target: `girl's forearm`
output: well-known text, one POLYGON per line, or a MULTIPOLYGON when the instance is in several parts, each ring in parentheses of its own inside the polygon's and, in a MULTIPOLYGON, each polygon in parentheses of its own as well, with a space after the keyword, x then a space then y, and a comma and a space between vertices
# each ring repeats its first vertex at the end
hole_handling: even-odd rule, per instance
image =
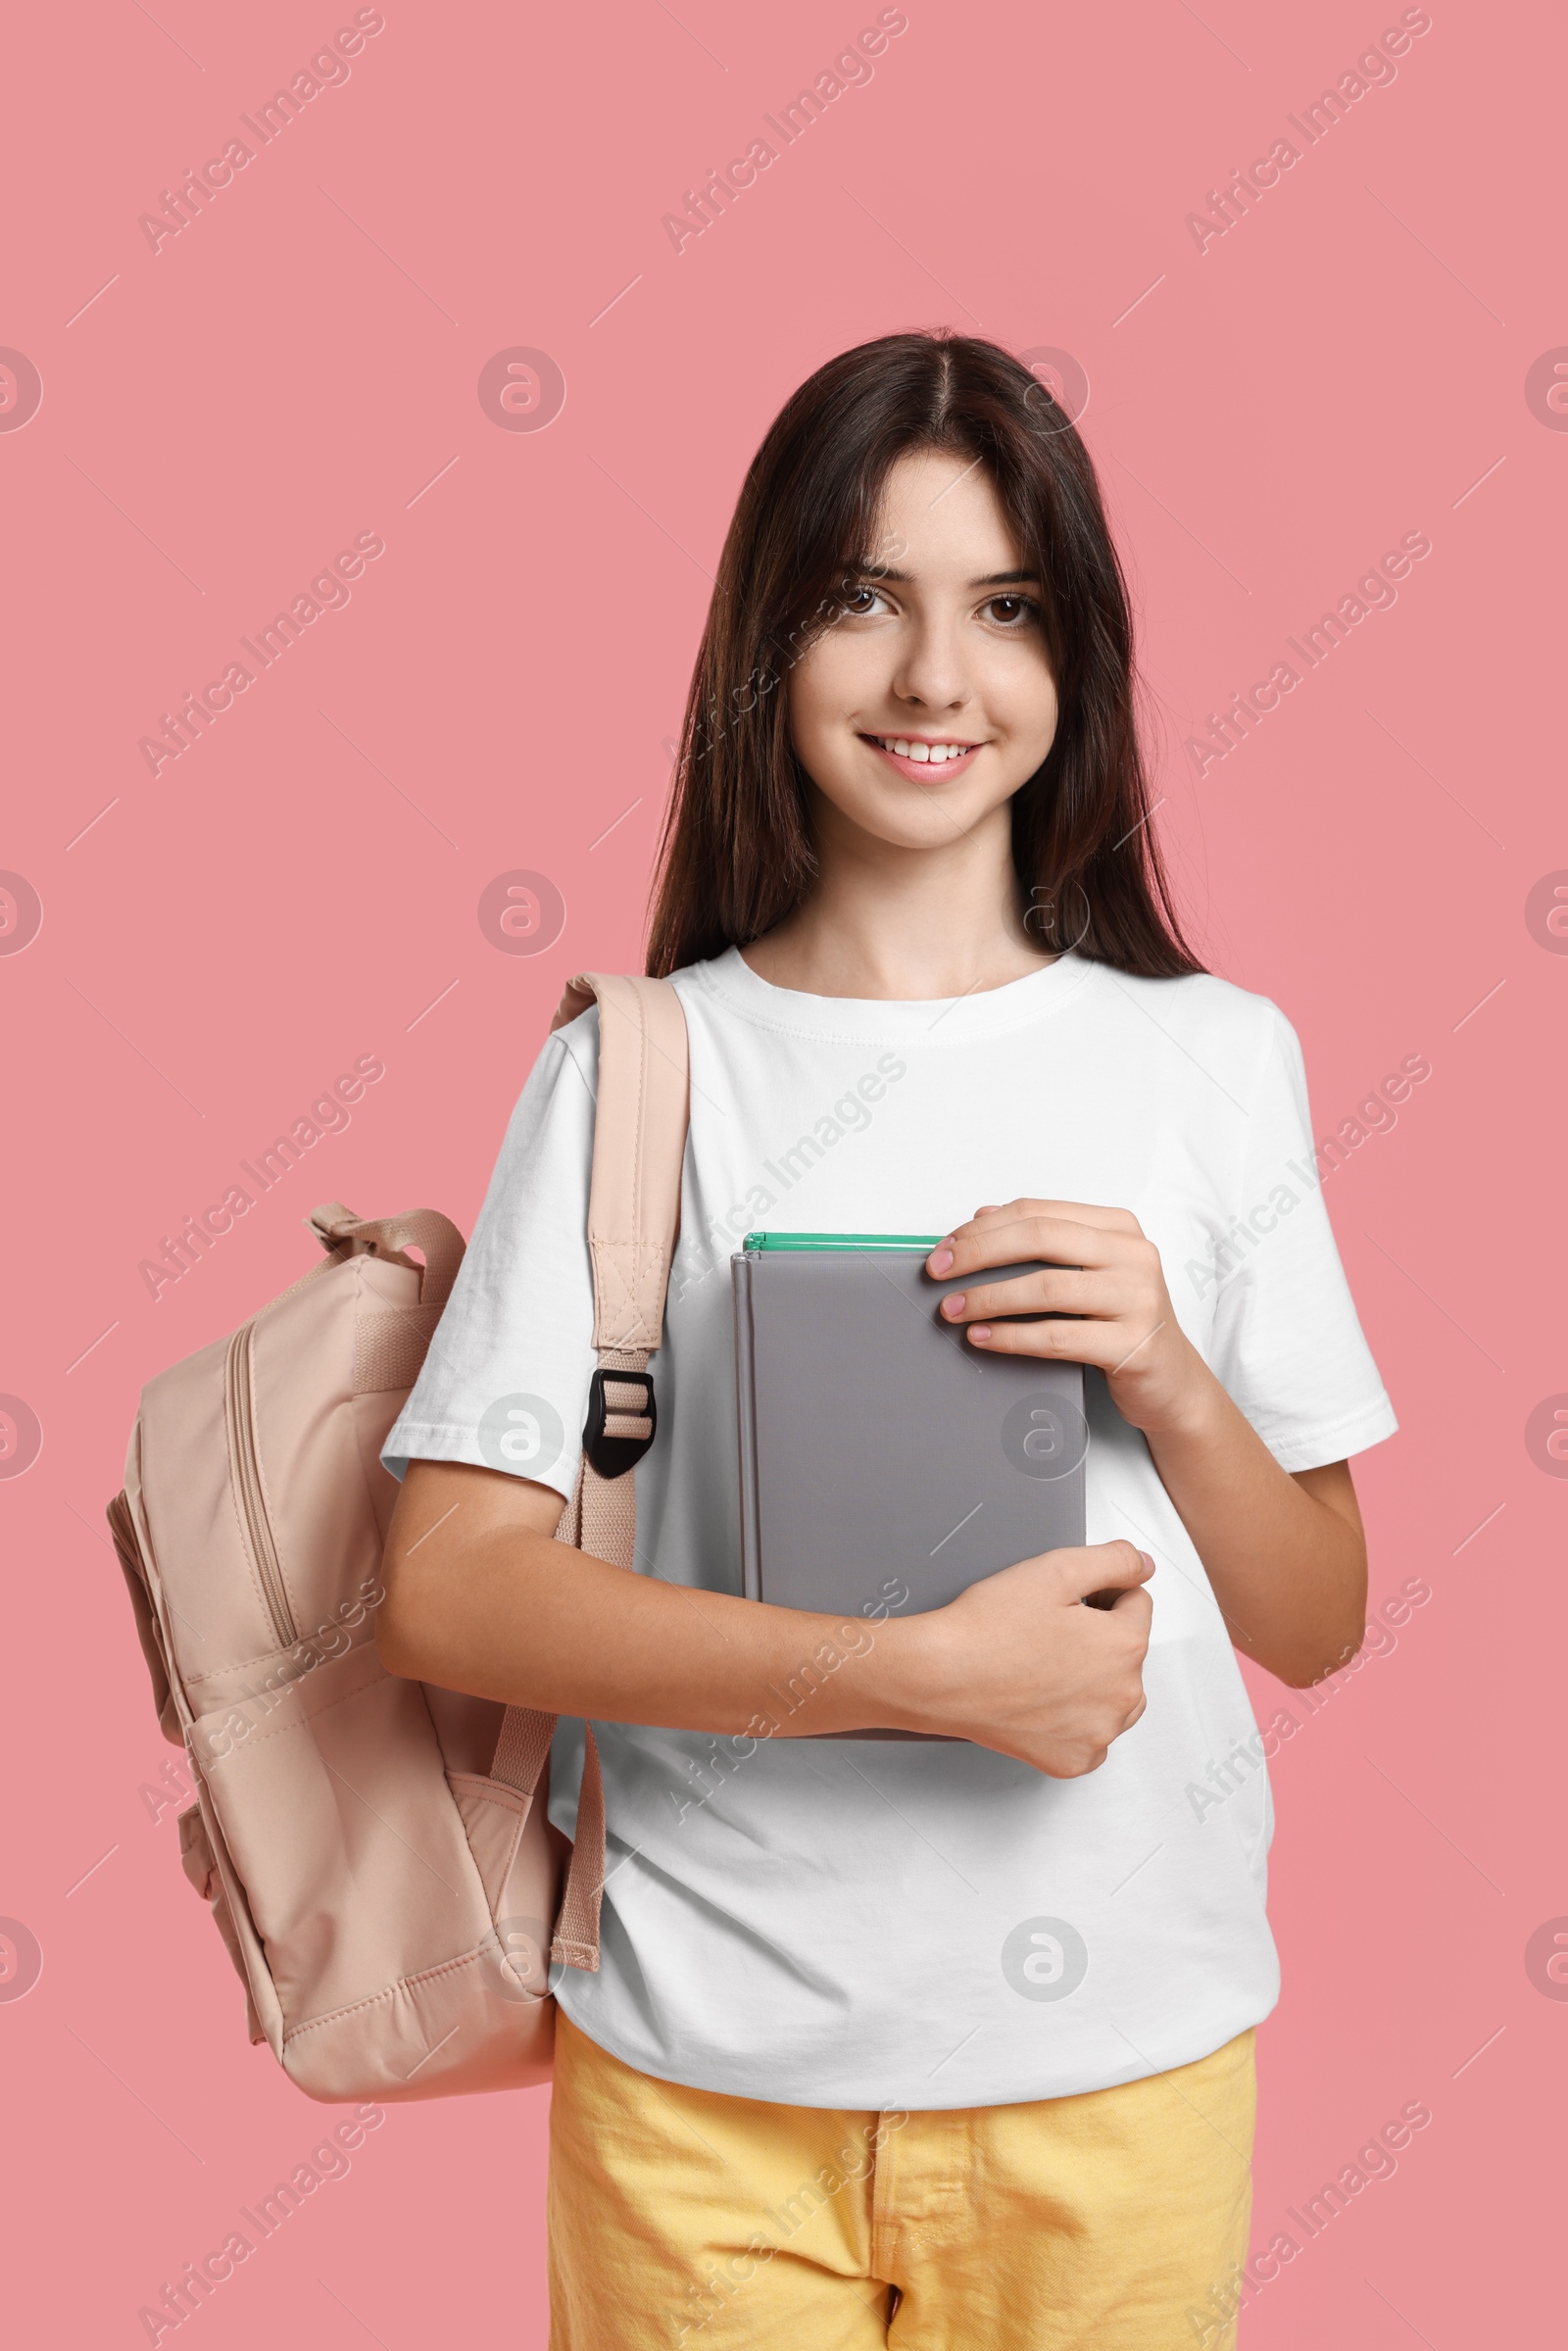
POLYGON ((1235 1645, 1289 1684, 1302 1688, 1347 1661, 1364 1637, 1367 1558, 1348 1472, 1343 1465, 1302 1475, 1318 1492, 1285 1472, 1207 1368, 1194 1381, 1191 1403, 1179 1422, 1146 1433, 1155 1465, 1205 1569, 1235 1645))
POLYGON ((1144 1707, 1140 1666, 1148 1639, 1150 1560, 1124 1542, 1049 1554, 983 1581, 947 1607, 905 1619, 819 1615, 670 1584, 554 1542, 561 1497, 525 1481, 462 1464, 412 1463, 388 1537, 376 1646, 393 1674, 550 1713, 760 1739, 888 1728, 976 1739, 1061 1778, 1093 1769, 1144 1707), (1080 1606, 1086 1594, 1112 1592, 1111 1608, 1080 1606))
POLYGON ((762 1716, 782 1736, 869 1727, 891 1705, 889 1649, 906 1629, 759 1606, 728 1595, 688 1590, 641 1576, 515 1526, 498 1527, 466 1547, 454 1574, 424 1573, 392 1574, 379 1640, 384 1662, 423 1680, 549 1712, 742 1735, 762 1716))

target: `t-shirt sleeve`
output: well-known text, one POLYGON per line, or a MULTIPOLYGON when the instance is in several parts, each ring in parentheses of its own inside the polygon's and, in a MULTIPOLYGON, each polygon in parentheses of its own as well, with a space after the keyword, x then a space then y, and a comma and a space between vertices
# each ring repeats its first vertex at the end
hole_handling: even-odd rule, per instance
POLYGON ((593 1292, 586 1229, 594 1120, 592 1081, 598 1067, 596 1008, 548 1039, 516 1104, 468 1248, 419 1376, 383 1446, 382 1461, 401 1480, 411 1458, 427 1458, 488 1466, 548 1485, 569 1499, 574 1482, 593 1368, 593 1292))
POLYGON ((1224 1387, 1286 1471, 1303 1470, 1347 1457, 1392 1435, 1398 1425, 1357 1320, 1319 1186, 1301 1051, 1292 1026, 1272 1007, 1273 1034, 1252 1110, 1230 1238, 1222 1249, 1208 1360, 1224 1387))

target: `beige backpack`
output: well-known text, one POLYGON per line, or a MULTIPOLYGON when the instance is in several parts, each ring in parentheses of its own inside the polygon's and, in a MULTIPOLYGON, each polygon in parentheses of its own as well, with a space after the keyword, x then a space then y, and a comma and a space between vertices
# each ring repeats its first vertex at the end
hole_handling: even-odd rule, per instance
MULTIPOLYGON (((183 1868, 212 1912, 245 1985, 251 2040, 266 2040, 296 2084, 317 2100, 390 2100, 523 2086, 549 2077, 555 2029, 547 1960, 597 1970, 606 1833, 598 1751, 589 1726, 574 1846, 545 1818, 553 1717, 390 1676, 373 1640, 382 1551, 398 1488, 378 1453, 416 1375, 465 1252, 458 1229, 432 1210, 363 1221, 334 1201, 310 1217, 327 1256, 239 1330, 164 1372, 143 1390, 122 1493, 108 1508, 166 1736, 184 1744, 198 1798, 179 1820, 183 1868)), ((553 1027, 600 1002, 600 1052, 589 1223, 598 1358, 577 1484, 557 1538, 630 1569, 635 1526, 634 1467, 656 1433, 648 1353, 658 1347, 678 1213, 688 1101, 686 1026, 677 996, 665 981, 588 974, 569 982, 553 1027)))

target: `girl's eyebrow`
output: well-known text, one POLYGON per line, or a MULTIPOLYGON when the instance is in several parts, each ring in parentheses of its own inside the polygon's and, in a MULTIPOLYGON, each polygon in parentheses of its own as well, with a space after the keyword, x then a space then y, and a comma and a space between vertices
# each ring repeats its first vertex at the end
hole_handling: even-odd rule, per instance
MULTIPOLYGON (((984 586, 1006 586, 1018 584, 1040 585, 1040 575, 1026 568, 1018 568, 972 579, 965 585, 972 589, 984 586)), ((901 584, 912 584, 912 575, 892 566, 870 563, 859 568, 856 576, 901 584)))

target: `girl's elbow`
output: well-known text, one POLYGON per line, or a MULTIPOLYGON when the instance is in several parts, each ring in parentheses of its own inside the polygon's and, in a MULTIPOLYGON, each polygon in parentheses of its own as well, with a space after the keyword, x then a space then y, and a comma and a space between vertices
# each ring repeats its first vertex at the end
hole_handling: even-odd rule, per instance
POLYGON ((1364 1609, 1330 1631, 1282 1658, 1271 1669, 1289 1687, 1301 1689, 1313 1687, 1353 1664, 1365 1641, 1367 1630, 1364 1609))

